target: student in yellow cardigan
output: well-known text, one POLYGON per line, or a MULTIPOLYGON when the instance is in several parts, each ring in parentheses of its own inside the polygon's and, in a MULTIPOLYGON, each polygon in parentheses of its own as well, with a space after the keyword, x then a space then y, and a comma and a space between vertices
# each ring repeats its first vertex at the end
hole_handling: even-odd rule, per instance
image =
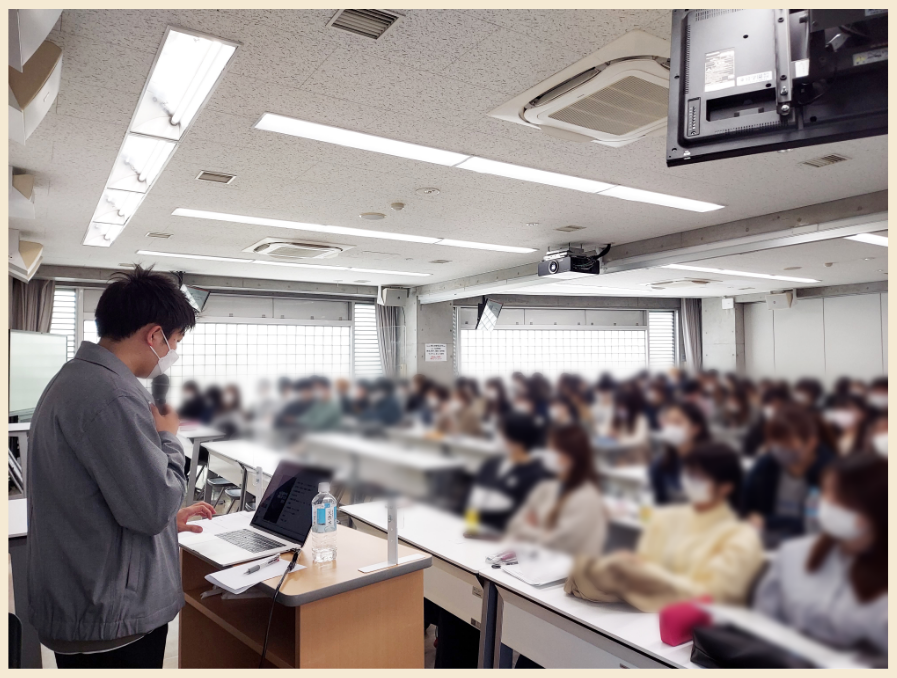
POLYGON ((579 562, 565 588, 567 592, 579 597, 600 602, 623 600, 643 611, 657 611, 670 604, 706 595, 721 603, 741 605, 746 603, 748 593, 763 564, 763 550, 757 531, 746 523, 740 521, 733 507, 737 506, 742 477, 741 465, 737 454, 725 445, 708 443, 697 446, 683 461, 682 486, 689 503, 664 507, 655 510, 639 542, 636 553, 618 552, 592 562, 579 562))

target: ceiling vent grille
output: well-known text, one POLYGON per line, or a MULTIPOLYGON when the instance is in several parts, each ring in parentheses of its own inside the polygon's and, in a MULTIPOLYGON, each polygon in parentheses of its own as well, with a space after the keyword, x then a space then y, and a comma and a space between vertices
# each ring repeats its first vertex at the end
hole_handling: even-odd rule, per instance
POLYGON ((646 283, 646 286, 656 290, 683 288, 701 288, 711 283, 717 281, 702 279, 680 279, 678 280, 674 280, 650 283, 646 283))
POLYGON ((816 168, 821 168, 845 161, 849 159, 845 156, 838 154, 830 154, 802 162, 801 164, 816 168))
POLYGON ((145 237, 164 239, 170 238, 173 234, 169 233, 155 232, 148 232, 145 237))
POLYGON ((196 178, 197 180, 217 183, 228 184, 232 183, 236 176, 230 174, 205 171, 201 171, 196 178))
POLYGON ((244 249, 244 252, 265 256, 277 260, 319 259, 332 258, 347 250, 352 249, 352 246, 303 241, 290 241, 279 238, 268 237, 244 249))
POLYGON ((561 227, 554 229, 561 232, 573 232, 586 229, 585 227, 573 225, 569 225, 561 227))
POLYGON ((385 34, 389 28, 395 24, 400 16, 373 9, 345 9, 339 11, 327 25, 337 28, 362 36, 377 40, 385 34))
POLYGON ((669 89, 634 76, 629 76, 615 82, 608 87, 581 99, 549 116, 552 119, 571 124, 575 126, 619 136, 627 134, 666 117, 669 99, 669 89))

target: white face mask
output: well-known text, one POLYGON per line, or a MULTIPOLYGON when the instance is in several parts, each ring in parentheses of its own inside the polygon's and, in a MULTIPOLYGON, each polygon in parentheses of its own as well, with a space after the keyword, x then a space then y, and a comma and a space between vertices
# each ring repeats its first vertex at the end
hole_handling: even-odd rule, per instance
POLYGON ((498 400, 498 391, 494 389, 487 389, 485 393, 487 400, 494 401, 498 400))
POLYGON ((150 380, 166 372, 172 366, 176 363, 179 357, 176 351, 171 348, 167 338, 163 332, 163 337, 169 350, 165 356, 161 357, 156 352, 154 348, 150 346, 151 349, 158 359, 157 365, 153 369, 148 377, 150 380))
POLYGON ((771 406, 766 405, 762 409, 762 414, 764 419, 768 421, 772 419, 775 413, 775 409, 771 406))
POLYGON ((566 469, 560 454, 552 450, 548 450, 540 456, 542 463, 546 470, 554 474, 559 475, 563 473, 566 469))
POLYGON ((875 409, 883 410, 888 408, 888 397, 886 393, 873 393, 868 396, 868 404, 875 409))
POLYGON ((810 405, 810 397, 806 393, 802 392, 796 392, 794 395, 794 400, 798 403, 804 405, 810 405))
POLYGON ((660 437, 666 442, 675 447, 677 447, 682 444, 687 440, 688 435, 685 427, 680 425, 664 425, 660 432, 660 437))
POLYGON ((863 536, 863 531, 860 526, 857 513, 826 500, 822 499, 819 505, 819 523, 822 530, 835 539, 846 541, 851 541, 863 536))
POLYGON ((872 445, 875 451, 882 457, 887 457, 888 437, 888 433, 886 432, 876 433, 872 438, 872 445))
POLYGON ((855 423, 856 417, 853 411, 841 409, 834 410, 830 410, 825 413, 825 420, 843 429, 850 428, 855 423))
POLYGON ((555 407, 550 409, 550 415, 551 421, 557 424, 565 424, 570 422, 570 418, 565 408, 555 407))
POLYGON ((712 500, 712 487, 710 482, 706 480, 694 478, 688 474, 683 474, 681 478, 682 489, 691 504, 706 504, 712 500))

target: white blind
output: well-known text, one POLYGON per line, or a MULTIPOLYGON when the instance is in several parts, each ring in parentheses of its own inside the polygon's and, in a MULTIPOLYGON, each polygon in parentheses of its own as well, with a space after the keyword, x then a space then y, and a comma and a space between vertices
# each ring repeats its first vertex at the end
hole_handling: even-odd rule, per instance
POLYGON ((375 305, 355 303, 354 308, 354 374, 355 378, 366 377, 376 377, 382 375, 382 368, 376 324, 375 305))
POLYGON ((668 369, 676 364, 676 315, 674 311, 653 311, 648 313, 649 333, 649 351, 650 369, 655 370, 668 369))
POLYGON ((77 293, 75 289, 56 287, 54 295, 54 300, 51 320, 50 333, 66 336, 67 346, 67 359, 74 357, 76 337, 77 293))

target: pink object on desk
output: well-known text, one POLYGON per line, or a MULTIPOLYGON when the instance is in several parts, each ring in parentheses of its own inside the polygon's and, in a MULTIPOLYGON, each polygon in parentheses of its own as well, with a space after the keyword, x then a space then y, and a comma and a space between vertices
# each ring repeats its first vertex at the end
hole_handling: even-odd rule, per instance
POLYGON ((708 596, 704 596, 695 600, 669 605, 659 613, 660 636, 663 643, 672 646, 677 646, 692 640, 694 627, 710 625, 712 617, 703 609, 696 605, 696 600, 707 604, 713 600, 708 596))

